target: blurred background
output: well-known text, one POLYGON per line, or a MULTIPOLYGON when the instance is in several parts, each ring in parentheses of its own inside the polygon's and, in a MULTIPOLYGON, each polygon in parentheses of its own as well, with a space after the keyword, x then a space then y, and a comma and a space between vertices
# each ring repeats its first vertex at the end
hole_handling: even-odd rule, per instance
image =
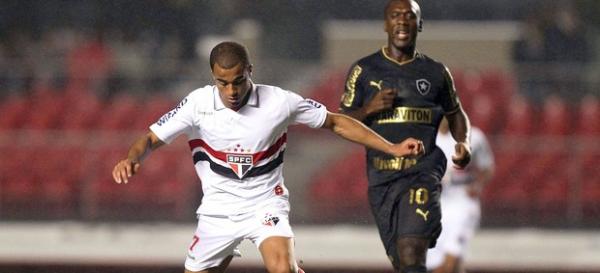
MULTIPOLYGON (((112 183, 111 172, 116 161, 125 156, 130 144, 190 91, 211 83, 208 53, 217 42, 234 39, 248 46, 254 66, 254 81, 283 87, 324 103, 332 112, 337 110, 347 71, 353 62, 380 49, 387 42, 382 20, 385 1, 333 0, 260 1, 174 0, 84 0, 0 0, 0 272, 182 272, 186 249, 196 224, 194 212, 201 200, 200 180, 195 175, 186 138, 180 138, 145 160, 141 173, 125 186, 112 183)), ((451 0, 441 1, 421 0, 425 24, 417 45, 420 51, 446 64, 453 73, 459 96, 473 124, 487 133, 496 159, 496 174, 482 196, 482 226, 465 261, 470 272, 600 272, 600 81, 600 1, 594 0, 451 0)), ((291 191, 292 223, 298 236, 297 252, 308 272, 391 272, 367 206, 364 150, 323 130, 293 127, 286 153, 286 184, 291 191)), ((250 255, 232 263, 233 272, 262 272, 259 257, 250 255)))

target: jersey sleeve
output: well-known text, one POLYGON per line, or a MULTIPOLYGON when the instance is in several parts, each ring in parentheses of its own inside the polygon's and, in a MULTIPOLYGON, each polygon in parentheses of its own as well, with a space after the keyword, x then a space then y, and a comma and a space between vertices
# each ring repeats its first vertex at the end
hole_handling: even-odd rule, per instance
POLYGON ((451 114, 459 110, 460 106, 460 102, 457 94, 453 78, 448 68, 443 65, 443 73, 444 79, 443 90, 439 94, 439 101, 446 115, 447 114, 451 114))
POLYGON ((185 134, 189 135, 194 124, 194 104, 190 94, 172 110, 163 115, 160 119, 150 126, 150 130, 161 140, 166 143, 170 143, 181 134, 185 134))
POLYGON ((487 140, 485 136, 482 131, 477 128, 473 127, 472 130, 471 142, 473 147, 473 154, 472 158, 474 159, 474 165, 479 169, 494 169, 494 158, 493 153, 487 140))
POLYGON ((288 91, 287 96, 288 104, 290 108, 291 124, 303 124, 308 126, 312 128, 320 128, 324 123, 328 112, 325 106, 320 103, 315 101, 311 99, 307 99, 303 98, 299 95, 288 91))
POLYGON ((363 106, 363 85, 362 80, 364 77, 364 70, 359 64, 355 64, 351 69, 348 74, 345 83, 344 92, 341 98, 340 108, 341 112, 343 112, 355 110, 363 106))

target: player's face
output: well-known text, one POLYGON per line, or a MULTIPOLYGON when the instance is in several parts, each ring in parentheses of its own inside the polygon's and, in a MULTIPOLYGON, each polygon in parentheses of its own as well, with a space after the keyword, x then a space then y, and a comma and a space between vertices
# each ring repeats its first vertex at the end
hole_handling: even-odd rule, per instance
POLYGON ((394 1, 390 3, 390 5, 385 12, 385 23, 384 28, 388 35, 388 42, 389 46, 393 46, 399 49, 405 49, 415 46, 417 34, 417 17, 412 6, 412 1, 408 0, 403 0, 401 1, 394 1))
POLYGON ((241 63, 229 69, 222 68, 215 62, 213 70, 213 76, 217 87, 219 91, 221 100, 226 107, 235 110, 240 109, 246 101, 246 98, 251 88, 251 82, 250 78, 251 74, 251 65, 246 66, 241 63))

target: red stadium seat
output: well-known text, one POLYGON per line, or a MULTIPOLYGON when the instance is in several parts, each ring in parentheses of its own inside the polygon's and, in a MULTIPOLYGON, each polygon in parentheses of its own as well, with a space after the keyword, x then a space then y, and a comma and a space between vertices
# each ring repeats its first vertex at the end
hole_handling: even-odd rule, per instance
POLYGON ((544 100, 541 116, 541 125, 539 128, 539 133, 543 135, 562 136, 568 135, 571 131, 570 125, 572 124, 572 121, 568 107, 565 101, 560 97, 555 95, 551 95, 544 100))
MULTIPOLYGON (((521 178, 521 173, 519 168, 515 168, 503 174, 497 173, 485 188, 482 194, 482 202, 483 208, 487 215, 492 214, 496 216, 495 218, 501 219, 503 216, 513 221, 526 219, 527 212, 531 197, 530 186, 527 181, 521 178)), ((499 167, 502 163, 501 161, 497 161, 499 167)))
POLYGON ((0 129, 17 129, 21 127, 26 119, 31 103, 29 98, 21 96, 12 96, 6 99, 0 106, 0 129))
POLYGON ((515 94, 516 86, 515 80, 508 74, 502 71, 491 69, 493 70, 486 70, 481 73, 482 83, 482 89, 493 97, 497 107, 501 107, 507 104, 511 97, 515 94))
POLYGON ((493 100, 490 95, 482 94, 478 94, 473 97, 473 104, 469 109, 465 109, 467 112, 472 125, 476 126, 481 129, 484 133, 490 134, 496 131, 495 125, 498 123, 497 114, 498 112, 494 105, 493 100))
POLYGON ((600 102, 597 97, 591 96, 587 96, 582 99, 581 105, 579 105, 577 122, 576 129, 576 134, 584 136, 600 136, 600 102))
POLYGON ((328 165, 323 167, 321 172, 316 174, 310 187, 310 202, 313 213, 313 218, 323 221, 349 220, 353 217, 364 217, 369 215, 367 196, 367 188, 368 182, 366 176, 366 163, 364 157, 364 150, 357 148, 339 158, 328 165))
POLYGON ((136 119, 143 111, 142 106, 142 102, 138 99, 132 96, 123 94, 112 99, 108 104, 102 113, 97 127, 98 129, 113 130, 122 130, 127 129, 131 130, 136 129, 141 129, 141 128, 133 126, 136 119))
POLYGON ((600 161, 600 151, 585 153, 582 157, 580 175, 578 176, 576 181, 580 184, 580 189, 579 191, 581 195, 579 200, 581 200, 584 217, 596 217, 600 216, 600 168, 597 166, 600 161))
POLYGON ((471 99, 472 95, 466 90, 465 89, 466 82, 465 78, 465 74, 462 70, 456 69, 451 70, 451 72, 455 87, 460 98, 460 99, 462 106, 466 109, 470 109, 472 102, 471 104, 471 99))
POLYGON ((77 44, 77 47, 73 48, 66 56, 67 72, 68 72, 69 82, 79 84, 83 87, 89 87, 90 83, 100 79, 106 79, 113 68, 113 55, 109 47, 99 39, 91 39, 77 44))
POLYGON ((455 86, 461 96, 464 95, 471 97, 483 93, 487 93, 487 90, 482 90, 483 84, 483 80, 481 76, 481 72, 476 70, 467 70, 460 73, 460 79, 457 83, 457 74, 453 72, 453 78, 455 81, 455 86))
POLYGON ((325 75, 321 81, 315 86, 309 90, 305 97, 313 99, 321 103, 326 106, 328 110, 333 112, 337 112, 340 104, 340 99, 344 91, 344 83, 346 75, 346 70, 335 70, 325 75))
POLYGON ((546 208, 550 206, 557 206, 555 205, 565 206, 569 192, 568 185, 569 180, 568 167, 565 163, 566 160, 563 156, 563 160, 562 164, 556 164, 558 163, 553 161, 554 165, 543 166, 539 166, 540 169, 544 169, 545 171, 537 174, 531 181, 537 187, 536 196, 537 202, 541 208, 546 208))
POLYGON ((146 128, 155 122, 162 116, 177 106, 177 102, 162 96, 153 96, 144 102, 144 110, 140 114, 136 121, 137 123, 136 128, 146 128))
POLYGON ((166 148, 147 158, 143 163, 139 173, 132 177, 127 184, 118 184, 113 181, 112 174, 113 167, 126 153, 127 147, 115 147, 101 152, 95 161, 97 164, 94 172, 90 177, 90 194, 92 206, 88 212, 92 218, 125 218, 133 220, 138 219, 164 219, 178 220, 185 219, 194 209, 190 207, 191 202, 199 199, 191 189, 197 186, 197 178, 191 179, 185 176, 190 172, 182 173, 182 165, 186 165, 186 170, 193 170, 191 157, 186 148, 187 156, 182 156, 170 147, 166 148))
POLYGON ((29 111, 25 123, 23 127, 29 129, 54 129, 58 128, 59 122, 61 117, 61 113, 65 107, 63 93, 43 88, 38 89, 33 91, 31 98, 32 106, 31 104, 31 109, 35 109, 35 111, 29 111))
POLYGON ((35 179, 36 187, 40 190, 35 200, 44 207, 38 208, 38 212, 44 212, 44 218, 51 218, 74 217, 76 213, 79 197, 79 185, 78 180, 80 163, 83 159, 73 152, 71 148, 60 145, 43 145, 35 146, 35 150, 28 162, 29 167, 23 170, 31 173, 35 179))
POLYGON ((68 130, 88 130, 95 127, 99 119, 103 114, 103 103, 95 96, 82 91, 82 94, 72 93, 67 90, 66 99, 69 110, 62 112, 61 128, 68 130))
POLYGON ((19 219, 31 217, 31 214, 40 208, 40 202, 37 201, 40 194, 39 182, 36 178, 34 173, 30 169, 32 160, 31 159, 34 149, 19 147, 5 147, 0 147, 0 152, 3 154, 0 166, 0 205, 2 209, 4 219, 19 219))
POLYGON ((506 119, 502 134, 506 136, 521 136, 519 137, 528 136, 533 134, 535 128, 534 124, 535 117, 535 113, 531 105, 523 97, 514 95, 508 106, 506 112, 506 119))

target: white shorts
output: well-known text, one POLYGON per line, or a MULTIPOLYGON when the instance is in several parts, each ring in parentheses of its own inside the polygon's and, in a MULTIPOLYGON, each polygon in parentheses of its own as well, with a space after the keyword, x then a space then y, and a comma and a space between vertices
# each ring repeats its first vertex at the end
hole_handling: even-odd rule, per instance
POLYGON ((188 249, 188 253, 185 263, 185 268, 190 271, 200 271, 220 265, 223 260, 229 256, 241 256, 237 247, 245 239, 250 239, 258 248, 265 239, 272 236, 279 236, 293 238, 294 234, 289 223, 289 204, 287 200, 277 199, 266 204, 258 206, 256 212, 232 216, 198 215, 198 225, 191 243, 188 249))
POLYGON ((451 255, 457 257, 464 257, 469 243, 473 237, 479 225, 481 214, 479 201, 468 197, 465 195, 461 198, 441 199, 442 219, 442 231, 435 247, 427 252, 427 268, 430 270, 437 268, 442 264, 446 255, 451 255))

